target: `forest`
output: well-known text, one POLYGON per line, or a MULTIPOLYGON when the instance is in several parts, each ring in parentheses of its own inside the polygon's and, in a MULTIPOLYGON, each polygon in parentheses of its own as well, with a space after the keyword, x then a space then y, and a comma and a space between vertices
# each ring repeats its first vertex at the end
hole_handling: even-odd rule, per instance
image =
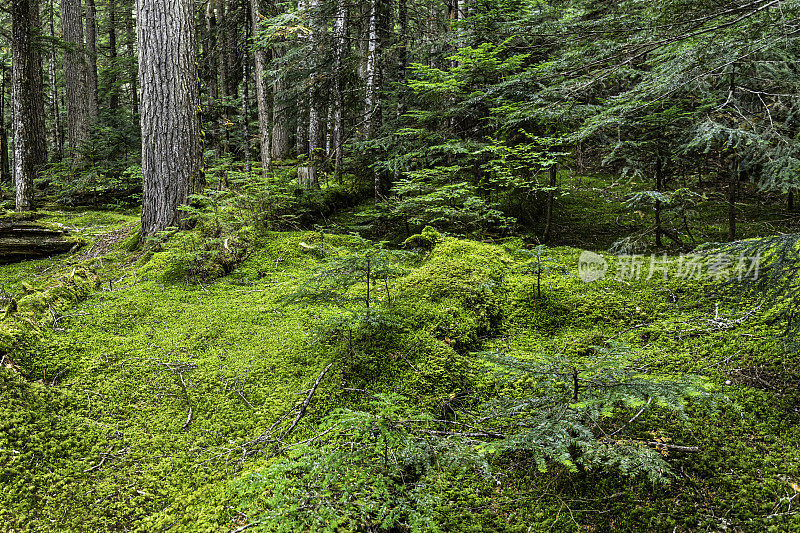
POLYGON ((588 531, 800 531, 800 206, 800 0, 0 0, 0 532, 350 532, 373 533, 588 531))

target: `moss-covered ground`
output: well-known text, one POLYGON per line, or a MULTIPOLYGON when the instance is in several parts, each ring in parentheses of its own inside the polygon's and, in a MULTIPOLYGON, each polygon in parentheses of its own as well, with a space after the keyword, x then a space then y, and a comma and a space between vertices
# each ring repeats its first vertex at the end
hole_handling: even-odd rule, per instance
MULTIPOLYGON (((270 486, 249 491, 260 471, 275 461, 267 453, 247 456, 248 446, 302 399, 324 367, 335 365, 309 404, 308 423, 353 400, 345 389, 359 387, 402 394, 422 408, 439 405, 466 389, 489 395, 492 387, 476 363, 476 351, 497 350, 520 359, 546 358, 550 354, 579 354, 596 345, 617 341, 630 347, 641 370, 660 375, 699 375, 705 379, 715 407, 688 406, 686 421, 671 417, 655 408, 636 418, 626 430, 635 438, 700 448, 698 453, 664 452, 671 467, 670 484, 657 485, 604 470, 570 471, 555 465, 544 473, 506 457, 491 478, 470 470, 438 476, 436 522, 444 531, 795 531, 800 525, 794 506, 800 489, 800 431, 798 427, 797 360, 756 305, 718 291, 714 283, 667 278, 582 282, 576 273, 581 249, 565 246, 546 249, 539 290, 536 270, 518 268, 531 260, 516 253, 523 241, 491 244, 445 237, 410 261, 403 275, 388 285, 394 313, 405 321, 388 336, 361 339, 360 375, 345 376, 352 354, 340 344, 320 342, 313 332, 322 319, 335 313, 322 305, 295 306, 286 300, 309 276, 318 261, 319 232, 260 233, 247 257, 232 273, 213 281, 187 280, 186 241, 179 236, 150 252, 130 247, 136 215, 102 212, 47 212, 45 220, 76 228, 89 243, 75 254, 0 267, 0 285, 6 310, 0 322, 0 531, 219 531, 280 529, 280 515, 269 514, 270 486)), ((598 199, 591 188, 562 201, 559 231, 575 233, 569 243, 599 250, 609 241, 593 222, 566 214, 598 199)), ((619 198, 599 216, 615 231, 619 198)), ((773 233, 772 219, 765 215, 746 234, 773 233)), ((346 247, 356 242, 346 236, 325 236, 326 242, 346 247)), ((703 225, 709 241, 717 238, 725 226, 703 225)), ((310 426, 297 432, 297 440, 312 431, 310 426)))

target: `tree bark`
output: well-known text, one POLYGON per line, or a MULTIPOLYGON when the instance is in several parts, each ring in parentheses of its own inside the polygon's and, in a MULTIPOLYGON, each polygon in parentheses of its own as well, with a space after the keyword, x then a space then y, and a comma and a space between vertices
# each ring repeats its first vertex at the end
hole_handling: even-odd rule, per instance
POLYGON ((109 97, 109 110, 113 112, 117 111, 119 107, 119 93, 116 74, 118 65, 117 56, 118 58, 117 41, 117 34, 116 25, 117 21, 116 6, 116 0, 108 0, 108 29, 109 51, 109 60, 111 67, 109 74, 110 78, 109 83, 110 88, 109 97))
POLYGON ((337 183, 341 183, 342 179, 344 133, 343 129, 344 107, 344 78, 345 74, 343 66, 348 49, 348 41, 347 37, 349 13, 347 0, 339 0, 334 27, 335 50, 334 55, 335 64, 333 134, 334 168, 334 173, 337 183))
POLYGON ((82 16, 81 0, 61 0, 61 9, 64 41, 66 42, 65 55, 65 79, 67 122, 67 142, 69 150, 74 153, 81 145, 89 139, 89 97, 87 89, 87 69, 82 16))
POLYGON ((324 158, 324 142, 322 117, 324 108, 318 85, 320 80, 319 71, 321 67, 322 43, 327 27, 319 11, 320 5, 320 0, 309 0, 308 4, 311 32, 311 56, 308 94, 309 108, 309 157, 313 171, 311 182, 312 186, 319 187, 319 178, 318 173, 324 158))
MULTIPOLYGON (((407 69, 408 55, 407 51, 408 43, 408 19, 407 0, 398 0, 398 41, 397 55, 398 81, 401 86, 405 84, 407 75, 407 69)), ((402 120, 402 116, 406 113, 406 95, 404 90, 400 90, 397 96, 397 107, 396 114, 398 121, 402 120)), ((402 172, 398 163, 393 173, 393 182, 397 182, 401 178, 402 172)))
POLYGON ((289 158, 291 151, 291 135, 290 131, 288 107, 286 101, 286 91, 287 87, 286 82, 282 75, 278 74, 274 83, 273 96, 274 94, 272 136, 271 140, 272 146, 272 159, 279 160, 283 160, 289 158))
MULTIPOLYGON (((53 128, 52 156, 54 161, 60 161, 63 156, 64 140, 63 129, 61 124, 59 95, 57 79, 57 65, 56 44, 54 39, 50 44, 48 52, 48 74, 50 90, 49 101, 50 112, 52 120, 53 128)), ((50 0, 48 36, 52 39, 56 36, 54 20, 55 16, 55 0, 50 0)))
POLYGON ((142 233, 143 237, 152 236, 168 227, 181 225, 182 219, 179 207, 188 203, 189 196, 201 190, 203 183, 199 115, 199 95, 195 51, 195 24, 193 0, 137 0, 137 30, 139 49, 139 72, 141 89, 141 111, 143 186, 142 233))
POLYGON ((380 92, 382 83, 382 75, 380 62, 381 46, 380 32, 381 0, 370 0, 370 14, 368 34, 368 42, 366 72, 365 113, 365 131, 368 138, 374 136, 381 123, 381 108, 382 104, 380 92))
MULTIPOLYGON (((661 218, 662 204, 660 200, 655 200, 655 229, 656 247, 663 247, 662 238, 662 223, 661 218)), ((662 163, 662 160, 659 154, 656 159, 655 174, 655 184, 657 192, 661 192, 663 188, 662 163)))
POLYGON ((221 28, 221 35, 218 39, 218 45, 217 62, 218 66, 220 98, 219 102, 222 115, 220 122, 220 141, 223 153, 230 154, 230 130, 229 126, 233 122, 229 119, 232 111, 228 99, 234 95, 230 90, 232 74, 230 57, 232 45, 229 40, 233 30, 228 20, 229 12, 227 0, 219 0, 218 32, 221 28))
POLYGON ((47 162, 47 149, 44 112, 44 97, 41 55, 34 41, 40 32, 39 6, 37 0, 14 0, 11 7, 12 17, 12 37, 11 41, 14 120, 14 140, 16 191, 16 210, 21 211, 33 210, 33 183, 36 173, 47 162))
MULTIPOLYGON (((249 57, 246 56, 242 62, 242 67, 243 71, 242 75, 241 104, 242 144, 242 148, 245 165, 244 166, 245 172, 249 173, 251 170, 251 155, 250 144, 249 121, 249 109, 250 91, 249 87, 250 81, 250 64, 249 57)), ((248 39, 250 31, 246 31, 248 39)), ((249 11, 249 7, 246 5, 246 11, 249 11)))
POLYGON ((95 0, 86 0, 85 14, 86 26, 86 58, 87 70, 86 78, 88 101, 88 113, 90 126, 96 123, 99 115, 98 94, 97 48, 97 42, 96 34, 97 28, 95 0))
POLYGON ((133 6, 126 1, 125 23, 126 41, 126 48, 125 52, 127 57, 129 69, 127 74, 130 88, 129 98, 130 98, 131 111, 134 116, 139 115, 140 109, 138 91, 138 76, 136 54, 136 34, 132 12, 133 6))
MULTIPOLYGON (((259 132, 259 148, 263 175, 266 176, 272 164, 272 151, 270 133, 270 108, 268 100, 270 96, 267 85, 266 74, 267 57, 266 50, 254 47, 255 71, 255 82, 258 110, 259 132)), ((252 37, 256 38, 260 30, 260 20, 261 16, 259 0, 250 0, 250 14, 252 29, 252 37)))
MULTIPOLYGON (((289 158, 291 151, 291 134, 289 118, 289 108, 287 100, 287 84, 283 75, 279 73, 275 78, 273 90, 273 106, 272 113, 273 119, 271 144, 272 142, 272 159, 279 160, 283 160, 289 158)), ((273 55, 280 57, 283 51, 280 45, 273 47, 273 55)))
POLYGON ((739 177, 740 169, 738 160, 735 160, 730 172, 728 190, 728 241, 736 241, 736 211, 735 204, 737 196, 737 192, 739 181, 739 177))
POLYGON ((3 64, 0 81, 0 183, 5 184, 11 184, 12 178, 9 162, 9 154, 8 131, 6 125, 6 108, 7 70, 3 64))
MULTIPOLYGON (((296 105, 297 111, 295 128, 296 132, 295 141, 295 149, 297 158, 308 157, 309 151, 309 104, 309 92, 307 88, 301 88, 298 92, 296 105)), ((298 42, 298 46, 301 50, 309 44, 309 38, 301 32, 297 36, 298 42)), ((298 11, 307 15, 310 0, 298 0, 298 11)), ((307 59, 300 60, 300 68, 304 71, 309 71, 309 64, 307 59)), ((298 175, 299 182, 302 186, 304 180, 303 176, 298 175)), ((305 180, 309 183, 313 181, 313 171, 310 180, 305 180)))
MULTIPOLYGON (((381 26, 382 6, 381 0, 370 0, 370 14, 368 34, 367 62, 366 67, 365 116, 365 132, 367 139, 375 136, 382 123, 382 101, 381 97, 382 83, 382 70, 380 62, 380 56, 382 52, 381 26)), ((376 203, 381 201, 385 196, 382 176, 380 172, 374 172, 374 197, 376 203)))

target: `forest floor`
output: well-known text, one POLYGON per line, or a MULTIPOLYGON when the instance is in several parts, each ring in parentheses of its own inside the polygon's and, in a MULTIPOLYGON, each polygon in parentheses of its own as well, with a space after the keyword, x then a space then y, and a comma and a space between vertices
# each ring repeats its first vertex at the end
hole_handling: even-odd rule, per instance
MULTIPOLYGON (((320 305, 296 306, 285 299, 308 279, 319 259, 310 249, 320 244, 320 232, 267 232, 254 242, 246 259, 227 275, 211 281, 189 279, 187 241, 178 239, 147 252, 130 246, 136 212, 47 211, 44 219, 71 227, 88 241, 76 254, 0 266, 0 297, 9 309, 0 321, 0 531, 232 531, 245 526, 268 531, 280 529, 280 519, 269 519, 269 494, 253 497, 248 488, 261 470, 275 461, 264 454, 250 454, 254 442, 303 399, 322 370, 342 356, 315 341, 314 329, 329 310, 320 305)), ((659 485, 606 472, 516 471, 501 475, 502 482, 469 474, 466 481, 443 477, 437 523, 445 531, 644 530, 795 530, 800 524, 793 505, 800 490, 800 409, 796 358, 758 303, 717 290, 718 283, 675 278, 605 279, 587 285, 576 276, 581 247, 602 251, 634 222, 623 218, 622 191, 598 178, 560 200, 556 238, 563 246, 549 248, 538 294, 535 274, 515 251, 522 240, 493 244, 446 238, 418 260, 392 286, 399 308, 426 315, 418 329, 440 354, 406 352, 409 362, 395 358, 374 377, 374 389, 424 396, 430 405, 450 396, 446 365, 479 351, 496 350, 523 360, 555 354, 579 354, 595 345, 615 341, 630 347, 639 366, 659 375, 699 375, 714 398, 713 410, 689 405, 685 421, 655 410, 638 418, 629 428, 638 438, 700 448, 698 453, 663 453, 672 470, 669 485, 659 485), (494 283, 491 296, 477 305, 463 294, 494 283), (601 201, 608 203, 595 220, 580 213, 601 201), (484 313, 498 318, 485 328, 484 313)), ((799 220, 773 205, 758 205, 745 198, 739 208, 749 221, 739 226, 744 237, 765 236, 794 230, 799 220)), ((338 376, 323 380, 306 417, 313 421, 348 403, 338 376)), ((697 240, 718 241, 726 234, 724 203, 698 223, 697 240)), ((350 237, 325 235, 326 243, 355 247, 350 237)), ((621 265, 606 255, 612 271, 621 265)))

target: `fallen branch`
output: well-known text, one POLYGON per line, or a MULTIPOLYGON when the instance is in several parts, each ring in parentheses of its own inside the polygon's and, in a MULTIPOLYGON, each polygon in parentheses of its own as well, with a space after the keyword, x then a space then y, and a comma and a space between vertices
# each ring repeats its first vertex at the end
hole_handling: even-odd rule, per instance
POLYGON ((240 527, 232 531, 231 533, 239 533, 248 529, 255 526, 260 525, 260 522, 253 522, 246 525, 240 527))
POLYGON ((699 447, 685 446, 668 444, 660 442, 650 441, 637 441, 642 444, 659 449, 665 449, 671 451, 686 453, 698 453, 701 451, 699 447))
POLYGON ((182 431, 187 431, 188 427, 192 423, 192 419, 193 411, 191 406, 189 406, 189 412, 186 421, 182 427, 182 431))
POLYGON ((322 372, 318 377, 306 397, 300 408, 299 412, 290 426, 281 436, 279 440, 283 440, 289 436, 305 413, 309 404, 321 381, 333 365, 331 362, 322 372))

